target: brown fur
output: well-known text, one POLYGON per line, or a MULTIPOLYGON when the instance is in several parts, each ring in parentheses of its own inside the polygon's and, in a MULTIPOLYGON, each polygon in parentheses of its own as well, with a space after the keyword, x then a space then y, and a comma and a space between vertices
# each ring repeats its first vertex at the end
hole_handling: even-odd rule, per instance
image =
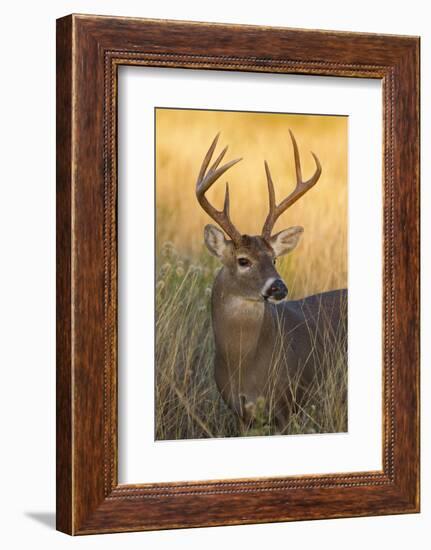
POLYGON ((347 313, 347 290, 337 290, 311 296, 301 300, 272 303, 264 299, 261 293, 266 281, 279 276, 274 265, 275 254, 273 248, 261 237, 244 235, 237 247, 230 241, 220 240, 219 251, 223 266, 214 283, 212 294, 212 318, 215 341, 215 379, 223 399, 245 424, 252 422, 250 414, 259 397, 264 397, 268 409, 281 429, 286 425, 290 413, 299 404, 311 383, 323 373, 319 371, 324 340, 339 341, 346 329, 345 317, 347 313), (254 264, 249 273, 243 273, 236 260, 242 257, 248 257, 254 264))

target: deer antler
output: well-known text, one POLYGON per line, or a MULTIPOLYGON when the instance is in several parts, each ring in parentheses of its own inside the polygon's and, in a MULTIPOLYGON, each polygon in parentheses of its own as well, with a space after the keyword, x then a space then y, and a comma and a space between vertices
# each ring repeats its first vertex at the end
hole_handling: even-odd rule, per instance
POLYGON ((228 183, 226 183, 224 206, 222 211, 216 210, 209 202, 205 196, 205 194, 215 181, 231 167, 242 159, 240 158, 232 160, 218 168, 228 148, 227 145, 222 151, 211 167, 207 170, 209 164, 217 144, 218 140, 220 134, 217 134, 203 160, 198 177, 196 185, 196 196, 200 205, 203 209, 226 233, 230 237, 234 243, 238 243, 241 238, 241 234, 235 227, 230 219, 229 212, 230 201, 229 200, 229 190, 228 183))
POLYGON ((311 152, 316 163, 316 170, 313 176, 307 181, 302 181, 302 175, 298 147, 294 136, 291 130, 289 130, 293 146, 296 172, 296 186, 293 192, 286 197, 278 206, 275 202, 275 194, 274 187, 268 163, 265 160, 265 168, 267 179, 269 198, 269 212, 262 230, 262 235, 265 239, 269 239, 273 228, 280 215, 291 206, 309 190, 316 184, 321 174, 322 169, 319 160, 315 154, 311 152))

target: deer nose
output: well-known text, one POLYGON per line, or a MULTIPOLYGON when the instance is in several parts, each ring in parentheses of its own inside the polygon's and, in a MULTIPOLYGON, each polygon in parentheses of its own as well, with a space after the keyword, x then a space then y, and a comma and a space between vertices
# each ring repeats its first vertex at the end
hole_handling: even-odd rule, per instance
POLYGON ((287 287, 281 279, 275 279, 272 283, 268 290, 268 296, 273 298, 276 300, 281 300, 287 297, 288 291, 287 287))

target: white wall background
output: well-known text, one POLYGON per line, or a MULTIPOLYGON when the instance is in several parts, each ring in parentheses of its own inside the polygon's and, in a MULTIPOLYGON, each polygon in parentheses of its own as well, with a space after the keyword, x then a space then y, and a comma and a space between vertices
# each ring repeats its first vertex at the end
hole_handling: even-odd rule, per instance
MULTIPOLYGON (((410 0, 407 4, 398 0, 347 2, 340 0, 293 2, 268 0, 261 2, 219 0, 215 2, 160 0, 151 3, 134 0, 60 0, 38 3, 16 0, 3 5, 0 39, 2 43, 2 79, 0 91, 1 168, 0 233, 1 259, 0 282, 0 361, 2 376, 0 385, 1 467, 0 503, 1 541, 4 548, 30 547, 59 549, 72 546, 83 548, 188 548, 244 547, 253 548, 299 546, 305 550, 315 547, 337 549, 386 546, 394 550, 409 547, 417 549, 428 548, 431 517, 430 436, 431 391, 430 382, 431 339, 423 337, 422 354, 422 454, 422 515, 333 520, 326 521, 83 537, 73 539, 54 531, 55 411, 55 120, 55 19, 71 12, 289 26, 294 27, 422 35, 422 152, 431 149, 430 98, 431 34, 426 1, 410 0)), ((431 331, 431 293, 426 283, 431 280, 431 225, 429 213, 431 207, 430 168, 425 154, 422 169, 422 241, 423 245, 422 278, 422 319, 423 335, 431 331)))

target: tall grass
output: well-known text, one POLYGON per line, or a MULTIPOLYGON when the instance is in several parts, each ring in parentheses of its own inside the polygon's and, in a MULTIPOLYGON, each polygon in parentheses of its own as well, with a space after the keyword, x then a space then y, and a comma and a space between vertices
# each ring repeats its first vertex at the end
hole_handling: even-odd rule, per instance
MULTIPOLYGON (((197 111, 158 110, 156 115, 157 149, 156 303, 156 439, 173 439, 276 434, 277 429, 263 402, 254 403, 254 424, 243 426, 224 403, 215 385, 213 368, 214 348, 210 312, 211 287, 219 264, 203 246, 203 226, 211 221, 197 204, 194 192, 195 179, 202 159, 214 135, 221 129, 221 144, 230 143, 231 151, 226 158, 245 157, 242 163, 228 172, 231 191, 231 212, 234 222, 242 233, 259 234, 267 212, 267 195, 263 163, 264 157, 269 161, 279 201, 291 190, 294 179, 292 152, 288 136, 288 127, 294 131, 300 148, 304 177, 314 170, 310 149, 319 156, 323 169, 319 183, 280 219, 274 231, 293 225, 302 225, 305 229, 302 241, 294 252, 276 264, 289 289, 289 298, 293 299, 332 289, 347 288, 347 120, 341 117, 316 117, 197 111)), ((294 411, 284 434, 338 432, 347 430, 346 392, 347 388, 347 368, 343 342, 328 341, 319 358, 325 375, 313 384, 300 408, 294 411)), ((207 194, 216 207, 222 205, 223 181, 207 194)))
MULTIPOLYGON (((181 257, 170 242, 161 249, 158 263, 156 293, 156 439, 182 439, 255 435, 272 435, 280 433, 270 412, 271 404, 259 400, 253 411, 254 423, 249 426, 242 425, 222 400, 214 381, 214 346, 210 314, 211 285, 218 266, 209 255, 202 255, 199 260, 181 257)), ((345 399, 347 388, 347 372, 345 360, 345 340, 328 338, 319 354, 319 369, 323 374, 308 390, 305 398, 291 416, 283 434, 294 434, 341 432, 347 430, 347 412, 345 399)), ((274 342, 274 354, 279 356, 273 358, 274 369, 283 367, 283 342, 274 342)), ((297 379, 291 379, 292 393, 296 394, 297 379)), ((277 378, 270 377, 269 384, 277 378)))

